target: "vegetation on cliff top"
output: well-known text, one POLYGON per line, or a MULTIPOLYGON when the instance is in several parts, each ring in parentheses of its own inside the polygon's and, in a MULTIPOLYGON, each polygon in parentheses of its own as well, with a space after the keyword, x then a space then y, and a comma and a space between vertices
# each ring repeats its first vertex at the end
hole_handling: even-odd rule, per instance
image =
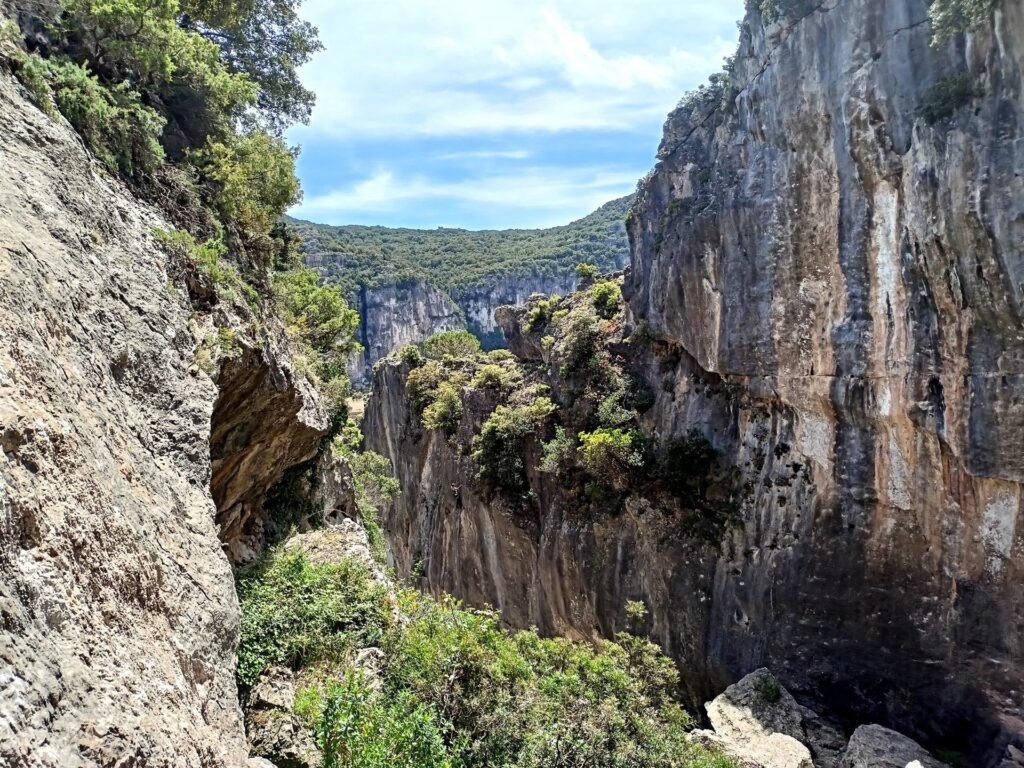
POLYGON ((352 296, 359 286, 374 286, 408 280, 423 280, 443 290, 455 293, 467 287, 487 287, 506 277, 530 275, 569 276, 579 262, 591 262, 604 271, 616 270, 627 261, 628 245, 624 221, 633 196, 627 196, 610 202, 584 218, 566 225, 547 229, 472 231, 444 228, 421 230, 363 226, 332 226, 294 220, 293 227, 305 239, 302 249, 308 263, 315 266, 352 296))
POLYGON ((330 565, 311 565, 301 553, 278 552, 238 576, 243 622, 238 682, 247 689, 269 665, 284 665, 300 673, 294 712, 314 736, 327 768, 492 768, 575 768, 582 765, 615 768, 729 768, 730 761, 687 740, 692 721, 677 701, 678 674, 673 663, 650 642, 627 633, 593 644, 539 637, 535 631, 508 631, 492 611, 469 610, 450 598, 436 600, 409 589, 390 593, 370 579, 365 568, 349 560, 330 565), (355 651, 373 644, 384 653, 376 672, 355 665, 355 651))
MULTIPOLYGON (((354 335, 359 320, 336 287, 321 285, 315 271, 299 269, 294 237, 278 223, 285 210, 302 196, 294 170, 295 152, 280 137, 290 122, 307 120, 315 96, 300 85, 296 70, 321 47, 315 29, 296 15, 300 0, 209 2, 202 0, 120 0, 63 0, 49 21, 47 45, 31 50, 16 27, 4 21, 0 36, 0 59, 14 71, 43 112, 65 117, 103 167, 132 184, 137 194, 157 205, 178 229, 153 233, 178 261, 187 265, 185 283, 193 303, 204 310, 220 301, 242 319, 255 340, 265 335, 270 315, 279 315, 296 345, 298 366, 324 394, 339 426, 348 385, 344 364, 356 345, 354 335), (203 279, 188 280, 188 272, 198 272, 203 279)), ((232 355, 220 333, 217 344, 202 344, 200 365, 214 376, 218 362, 232 355)), ((215 322, 226 324, 234 342, 234 322, 218 312, 215 322)))
POLYGON ((412 344, 395 355, 408 368, 405 385, 411 408, 424 429, 444 432, 458 454, 470 456, 481 491, 528 503, 537 493, 538 472, 546 474, 579 502, 578 509, 613 509, 634 492, 672 508, 680 507, 699 513, 701 525, 720 526, 733 512, 728 492, 711 501, 717 454, 699 431, 653 440, 644 430, 641 416, 654 400, 636 372, 630 370, 631 350, 651 342, 642 332, 629 333, 625 325, 623 299, 618 281, 590 277, 588 287, 568 296, 533 297, 519 313, 513 347, 526 352, 523 360, 505 350, 482 354, 475 345, 455 345, 451 333, 440 334, 425 341, 426 357, 412 344))

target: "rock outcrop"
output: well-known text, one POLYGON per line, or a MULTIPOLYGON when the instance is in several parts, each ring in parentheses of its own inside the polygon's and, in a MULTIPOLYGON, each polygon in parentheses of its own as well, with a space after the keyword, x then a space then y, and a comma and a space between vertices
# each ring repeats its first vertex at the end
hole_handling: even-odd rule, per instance
POLYGON ((658 165, 640 192, 631 222, 632 270, 627 286, 634 312, 677 356, 674 383, 656 407, 654 431, 671 433, 685 423, 701 422, 750 483, 742 528, 728 541, 715 574, 708 652, 725 669, 767 662, 794 692, 814 693, 846 714, 913 726, 914 735, 935 738, 970 732, 976 750, 1024 729, 1021 717, 1024 553, 1022 506, 1024 411, 1018 395, 1024 382, 1021 305, 1024 250, 1024 9, 1019 2, 995 2, 990 23, 964 38, 933 48, 926 1, 830 0, 805 4, 804 14, 765 26, 754 11, 745 22, 730 87, 684 104, 667 121, 658 165), (929 125, 918 108, 962 71, 974 92, 946 118, 929 125), (694 379, 724 384, 712 398, 694 379))
POLYGON ((354 356, 349 366, 349 372, 353 381, 362 382, 368 379, 372 364, 406 344, 421 342, 433 333, 466 327, 464 314, 448 294, 422 281, 414 280, 406 283, 361 289, 355 304, 360 313, 359 340, 363 347, 362 355, 354 356))
POLYGON ((221 551, 210 493, 209 426, 216 393, 211 379, 193 369, 198 341, 189 330, 190 307, 182 294, 169 289, 164 255, 151 232, 168 224, 93 166, 74 133, 33 107, 10 76, 0 72, 0 436, 4 452, 0 468, 0 765, 64 768, 113 764, 198 768, 246 765, 246 750, 234 679, 239 616, 230 567, 221 551))
MULTIPOLYGON (((996 764, 1011 743, 1023 743, 1024 525, 1022 518, 1024 352, 1021 315, 1024 254, 1024 7, 1011 0, 996 1, 989 24, 938 48, 931 46, 926 0, 826 0, 782 5, 803 11, 768 24, 751 9, 728 86, 700 93, 669 116, 656 170, 645 180, 629 223, 633 262, 625 285, 637 327, 654 340, 636 360, 655 398, 644 427, 657 440, 699 428, 736 475, 739 524, 711 540, 634 498, 613 516, 561 495, 541 473, 530 474, 529 505, 487 495, 474 486, 474 467, 463 449, 473 437, 473 403, 453 439, 420 430, 405 400, 401 368, 389 363, 378 372, 365 426, 371 447, 393 458, 404 492, 386 521, 400 572, 421 561, 427 586, 498 606, 511 623, 563 634, 609 634, 622 626, 624 601, 642 599, 649 609, 648 631, 680 664, 694 700, 705 700, 754 668, 767 664, 799 699, 850 727, 869 721, 895 726, 925 744, 966 751, 975 765, 996 764), (959 71, 971 78, 973 94, 947 117, 929 125, 917 108, 959 71)), ((527 442, 526 461, 536 467, 540 451, 527 442)))
POLYGON ((935 759, 915 741, 892 730, 876 725, 865 725, 857 728, 854 732, 839 764, 839 768, 949 768, 946 764, 935 759))
MULTIPOLYGON (((358 383, 368 383, 373 364, 405 345, 419 343, 436 332, 466 328, 479 337, 487 348, 503 347, 505 342, 501 329, 494 319, 494 312, 500 306, 522 304, 533 293, 564 294, 576 289, 577 279, 574 274, 557 277, 543 277, 532 275, 504 277, 484 287, 471 286, 447 293, 422 281, 416 280, 396 285, 360 289, 356 302, 361 317, 359 336, 363 349, 361 355, 354 356, 349 366, 349 375, 358 383)), ((314 265, 318 263, 315 258, 309 261, 314 265)))
POLYGON ((857 727, 848 743, 842 734, 812 711, 798 703, 767 669, 762 668, 746 676, 705 706, 713 730, 694 731, 693 738, 706 745, 716 747, 744 768, 949 768, 908 737, 879 725, 865 725, 857 727))

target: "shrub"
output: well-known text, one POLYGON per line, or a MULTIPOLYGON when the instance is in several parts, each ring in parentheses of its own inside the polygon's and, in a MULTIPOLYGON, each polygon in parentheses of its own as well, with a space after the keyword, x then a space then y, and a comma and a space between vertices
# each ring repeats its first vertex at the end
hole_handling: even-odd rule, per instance
POLYGON ((605 281, 594 284, 589 290, 590 297, 598 314, 603 318, 610 319, 618 313, 622 299, 621 290, 617 283, 613 281, 605 281))
POLYGON ((578 278, 582 281, 594 281, 599 275, 599 270, 597 266, 590 263, 582 262, 576 265, 575 271, 578 278))
POLYGON ((414 412, 421 416, 426 407, 433 401, 436 391, 440 384, 449 377, 440 364, 432 360, 423 365, 410 371, 406 381, 406 392, 414 412))
POLYGON ((465 358, 474 356, 480 351, 481 347, 478 338, 468 331, 460 329, 436 333, 426 339, 423 345, 423 350, 426 357, 431 359, 438 360, 448 357, 457 358, 465 358))
POLYGON ((398 357, 401 362, 413 367, 417 367, 423 363, 423 357, 418 346, 414 344, 406 344, 398 351, 398 357))
POLYGON ((537 330, 545 325, 551 317, 554 310, 558 305, 560 297, 556 296, 552 296, 545 299, 541 299, 535 302, 531 308, 527 318, 527 330, 532 331, 537 330))
POLYGON ((359 672, 349 671, 339 679, 328 679, 301 690, 296 697, 296 713, 309 725, 322 752, 324 768, 450 768, 443 736, 433 710, 408 692, 400 692, 392 697, 385 697, 371 687, 359 672))
POLYGON ((424 408, 422 415, 422 422, 424 427, 429 430, 441 431, 448 435, 454 434, 461 419, 463 410, 461 393, 458 385, 450 381, 444 381, 438 385, 432 396, 432 402, 424 408))
MULTIPOLYGON (((46 78, 53 90, 56 107, 78 133, 92 153, 110 173, 120 173, 139 181, 151 174, 164 160, 163 150, 159 140, 165 121, 155 110, 143 104, 138 93, 124 84, 106 87, 83 66, 59 59, 44 62, 33 55, 24 71, 33 83, 30 90, 42 90, 41 79, 46 78)), ((43 99, 42 93, 34 93, 36 98, 43 99)), ((41 101, 44 112, 48 107, 41 101)))
POLYGON ((597 344, 600 334, 599 318, 591 310, 582 307, 572 311, 563 337, 555 344, 563 360, 561 371, 563 378, 580 372, 588 365, 597 350, 597 344))
MULTIPOLYGON (((686 732, 693 724, 675 700, 678 674, 673 663, 647 640, 621 633, 615 641, 584 642, 540 638, 535 631, 510 632, 494 612, 469 610, 450 598, 436 600, 412 591, 400 592, 397 606, 403 620, 389 621, 390 599, 352 576, 365 572, 350 562, 312 567, 300 556, 275 556, 262 569, 249 569, 240 576, 243 636, 240 658, 247 670, 260 669, 300 647, 299 663, 312 662, 302 671, 293 711, 311 727, 327 767, 476 768, 577 768, 581 766, 616 766, 620 768, 730 768, 730 761, 688 741, 686 732), (377 640, 385 655, 376 684, 347 667, 338 649, 377 640), (305 643, 295 642, 298 629, 305 631, 305 643)), ((259 672, 243 676, 251 683, 259 672)))
POLYGON ((470 384, 473 389, 486 388, 497 390, 508 390, 520 383, 521 375, 517 369, 510 369, 494 364, 486 364, 478 368, 470 384))
POLYGON ((564 427, 558 426, 555 431, 555 436, 543 445, 540 470, 547 473, 558 474, 571 463, 575 455, 575 438, 567 433, 564 427))
POLYGON ((933 0, 928 12, 933 32, 932 43, 937 45, 962 32, 978 28, 989 19, 994 9, 996 0, 933 0))
POLYGON ((623 425, 637 418, 637 411, 623 407, 623 400, 626 394, 624 389, 618 388, 601 401, 596 414, 598 423, 603 427, 615 427, 623 425))
POLYGON ((300 199, 300 188, 294 169, 296 151, 287 147, 282 140, 258 131, 245 135, 208 143, 205 148, 192 154, 199 171, 217 187, 213 197, 221 214, 228 219, 236 222, 251 235, 269 233, 275 221, 292 205, 300 199))
POLYGON ((980 94, 974 86, 970 77, 966 72, 940 80, 926 92, 917 113, 930 125, 953 115, 958 110, 980 94))
POLYGON ((386 590, 370 583, 366 569, 351 559, 328 565, 311 565, 302 553, 277 551, 269 554, 260 564, 241 570, 237 578, 237 588, 242 616, 237 675, 240 687, 247 690, 270 665, 284 665, 295 668, 321 660, 340 659, 348 649, 377 643, 389 620, 386 590))
POLYGON ((495 349, 487 353, 488 358, 491 362, 498 363, 516 359, 514 355, 507 349, 495 349))
POLYGON ((600 428, 592 432, 579 434, 579 445, 585 468, 596 478, 609 478, 620 483, 624 472, 642 467, 645 462, 645 442, 642 434, 634 430, 600 428))
POLYGON ((525 464, 523 458, 523 439, 534 432, 556 409, 549 397, 539 397, 528 405, 513 406, 499 405, 484 423, 479 434, 474 437, 472 456, 478 467, 478 477, 499 486, 509 489, 525 488, 525 464))
POLYGON ((388 633, 384 646, 387 658, 385 687, 393 695, 401 691, 413 692, 417 700, 428 703, 448 729, 452 762, 467 768, 573 768, 577 766, 618 766, 622 768, 727 768, 732 763, 688 742, 685 733, 692 723, 673 698, 677 677, 674 665, 649 641, 620 633, 616 642, 578 643, 563 639, 542 639, 533 631, 508 632, 493 611, 468 611, 450 599, 437 602, 407 593, 402 603, 410 618, 409 624, 388 633))
POLYGON ((759 676, 754 683, 754 687, 755 691, 761 699, 767 703, 772 704, 777 703, 781 698, 781 690, 775 678, 770 673, 759 676))

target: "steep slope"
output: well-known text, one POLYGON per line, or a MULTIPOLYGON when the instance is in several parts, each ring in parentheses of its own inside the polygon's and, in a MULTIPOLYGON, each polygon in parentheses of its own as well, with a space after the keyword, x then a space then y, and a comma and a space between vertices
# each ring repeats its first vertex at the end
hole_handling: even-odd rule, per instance
POLYGON ((76 136, 32 107, 9 75, 0 73, 0 413, 3 441, 0 573, 0 761, 6 765, 58 766, 111 765, 120 760, 148 766, 244 766, 246 751, 233 674, 239 617, 230 568, 220 549, 209 490, 210 466, 207 438, 215 391, 212 381, 194 369, 195 340, 189 327, 190 306, 181 294, 167 289, 167 264, 150 231, 166 223, 91 165, 76 136))
MULTIPOLYGON (((651 611, 650 633, 679 661, 694 700, 705 699, 754 668, 769 665, 798 697, 850 725, 870 719, 899 727, 928 744, 970 752, 972 764, 997 764, 1007 743, 1024 743, 1021 715, 1024 557, 1021 511, 1021 280, 1023 257, 1024 8, 1014 1, 995 2, 990 20, 976 31, 933 48, 926 1, 827 0, 774 4, 791 11, 772 22, 749 10, 729 80, 690 97, 668 118, 657 167, 642 185, 630 220, 631 266, 624 284, 639 342, 618 348, 630 328, 613 330, 611 350, 645 379, 653 400, 639 424, 659 447, 697 427, 714 447, 721 478, 731 478, 737 523, 711 538, 641 488, 630 490, 618 512, 599 493, 581 498, 539 472, 541 432, 520 438, 526 477, 525 502, 481 485, 469 443, 496 404, 463 387, 463 415, 452 437, 424 431, 404 389, 407 372, 395 362, 378 371, 367 419, 370 446, 394 458, 404 491, 387 521, 399 569, 421 565, 428 586, 498 605, 509 622, 565 633, 607 634, 622 624, 626 600, 642 599, 651 611), (961 71, 969 76, 947 115, 930 123, 921 106, 950 91, 961 71)), ((548 368, 542 380, 557 394, 564 386, 531 308, 507 318, 513 352, 548 368)), ((574 402, 561 397, 557 421, 572 423, 574 402)))
POLYGON ((753 454, 767 457, 762 471, 746 473, 754 488, 742 531, 723 552, 715 587, 710 653, 735 669, 762 658, 787 662, 783 679, 798 689, 815 689, 839 710, 873 709, 936 736, 971 731, 979 748, 1001 731, 1021 734, 1024 548, 1021 504, 1024 428, 1021 296, 1024 265, 1024 6, 996 1, 989 24, 940 47, 929 46, 928 2, 843 1, 806 4, 803 15, 763 27, 755 14, 745 24, 730 91, 686 104, 670 116, 655 171, 642 190, 631 222, 632 270, 627 287, 633 311, 680 353, 675 386, 654 412, 654 430, 668 433, 692 418, 721 426, 711 439, 742 468, 753 454), (750 398, 739 408, 726 400, 709 403, 681 374, 718 377, 750 398), (920 107, 950 87, 960 72, 971 85, 944 117, 929 125, 920 107), (776 479, 791 466, 803 470, 782 488, 776 479), (920 704, 896 692, 916 691, 920 704))

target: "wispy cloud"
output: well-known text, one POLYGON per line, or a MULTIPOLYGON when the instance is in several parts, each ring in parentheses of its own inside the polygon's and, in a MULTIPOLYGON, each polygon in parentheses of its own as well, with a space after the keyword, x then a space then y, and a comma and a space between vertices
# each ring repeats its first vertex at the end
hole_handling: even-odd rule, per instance
POLYGON ((470 4, 460 0, 396 0, 347 4, 341 19, 335 0, 311 0, 305 13, 320 25, 327 49, 304 70, 304 78, 321 96, 310 127, 297 133, 320 132, 339 137, 369 135, 462 135, 516 131, 553 131, 624 128, 655 115, 662 117, 685 90, 699 84, 735 46, 732 24, 739 15, 743 0, 725 0, 717 4, 642 1, 627 9, 621 7, 617 25, 611 25, 602 0, 508 1, 470 4))
POLYGON ((319 26, 327 49, 303 70, 303 80, 319 94, 311 125, 294 128, 289 138, 307 148, 299 164, 307 199, 294 213, 333 222, 479 226, 533 226, 578 217, 609 198, 627 192, 651 164, 665 115, 685 92, 702 83, 735 48, 735 21, 741 16, 744 0, 632 0, 626 6, 599 0, 491 0, 487 4, 465 0, 379 0, 338 4, 337 0, 306 0, 302 14, 319 26))
POLYGON ((530 158, 532 154, 531 150, 521 149, 515 150, 475 150, 445 153, 433 156, 439 160, 465 160, 488 159, 498 159, 521 160, 530 158))
POLYGON ((331 223, 359 220, 365 213, 388 213, 400 210, 413 202, 432 204, 446 202, 458 205, 490 206, 507 210, 540 210, 546 212, 551 224, 567 221, 582 211, 592 210, 610 199, 626 194, 635 186, 636 177, 632 172, 608 168, 561 169, 537 167, 514 173, 488 175, 453 181, 440 181, 423 176, 404 177, 384 168, 370 176, 305 200, 293 215, 331 223))

